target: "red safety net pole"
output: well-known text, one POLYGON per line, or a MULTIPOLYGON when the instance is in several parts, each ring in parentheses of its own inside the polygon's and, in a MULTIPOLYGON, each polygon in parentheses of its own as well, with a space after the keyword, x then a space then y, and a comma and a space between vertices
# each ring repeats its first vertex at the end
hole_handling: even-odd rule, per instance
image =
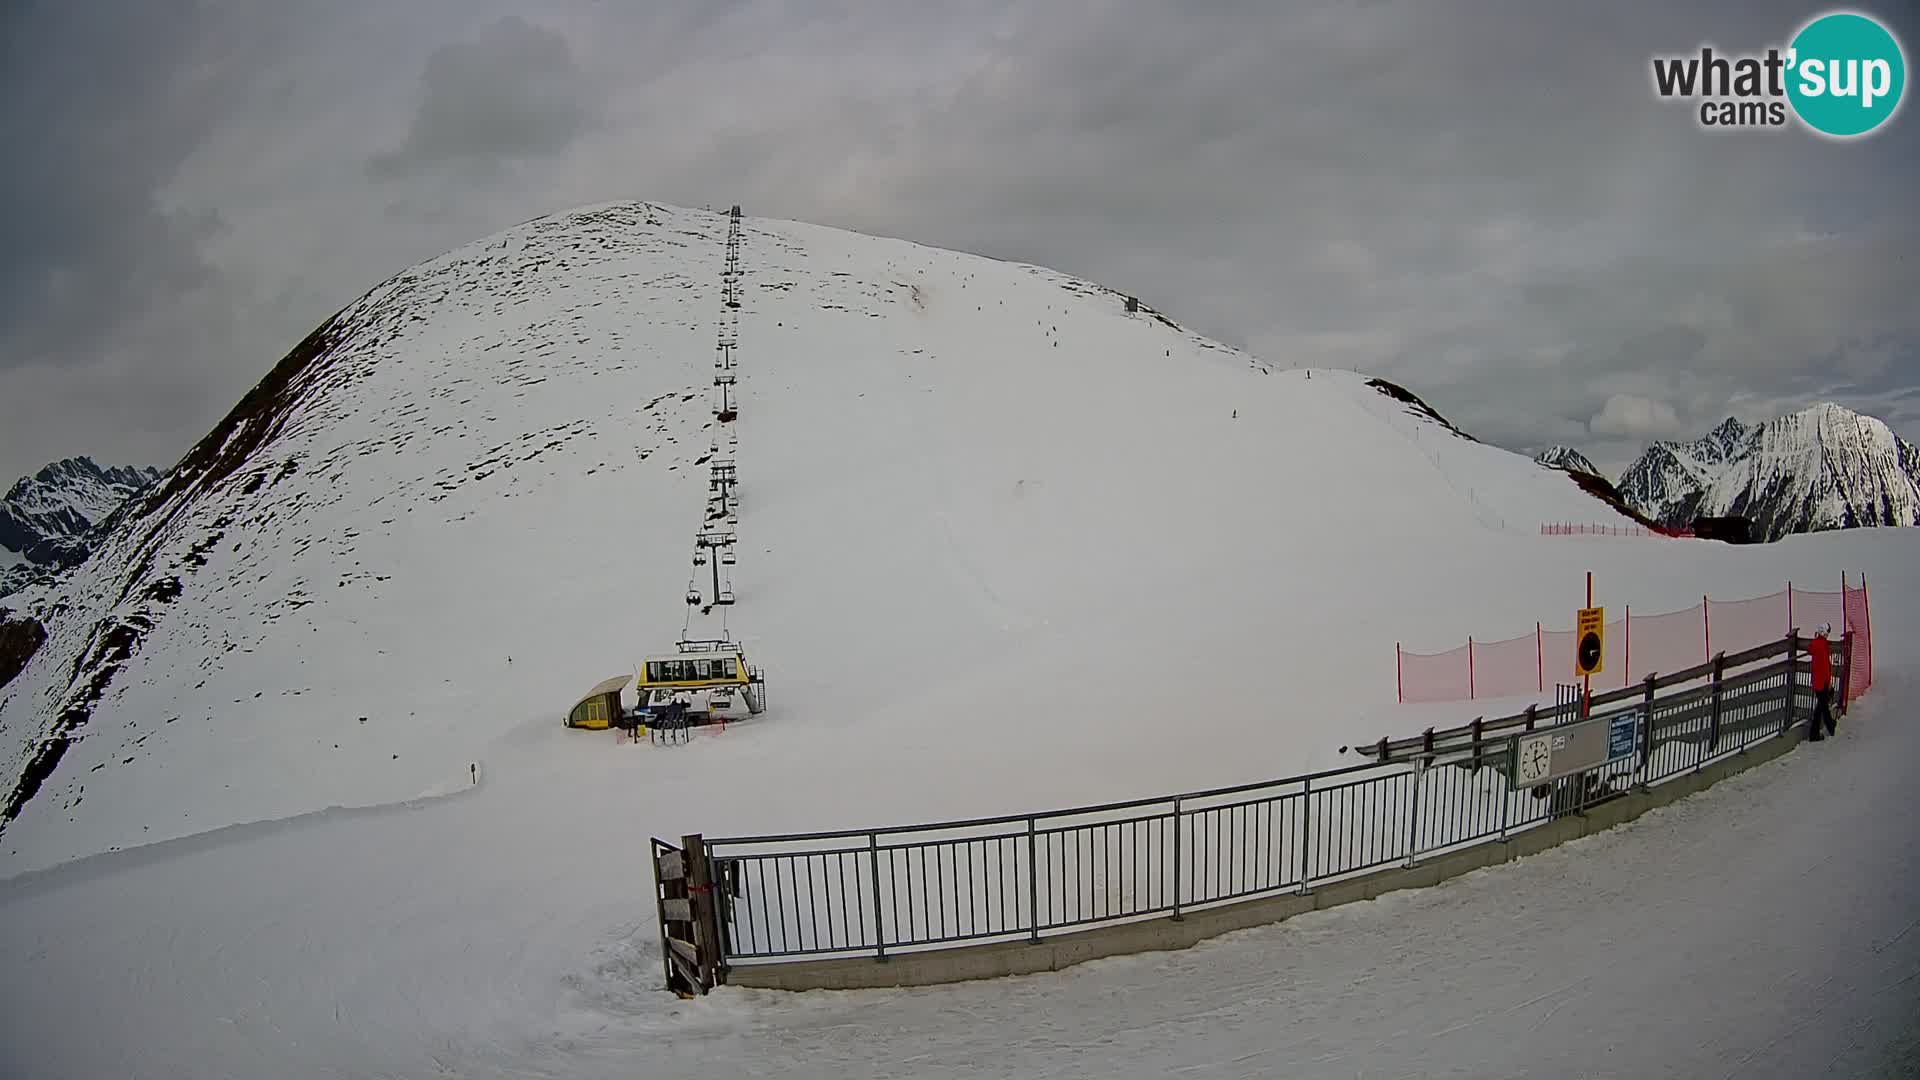
MULTIPOLYGON (((1790 634, 1795 626, 1793 612, 1793 588, 1792 583, 1789 579, 1787 586, 1787 629, 1790 634)), ((1843 610, 1844 608, 1844 593, 1843 595, 1843 610)))
POLYGON ((1537 689, 1540 693, 1544 691, 1542 625, 1536 621, 1536 639, 1537 689))
POLYGON ((1630 684, 1631 680, 1631 610, 1630 605, 1626 605, 1624 623, 1624 650, 1625 656, 1622 675, 1623 687, 1630 684))
MULTIPOLYGON (((1584 718, 1590 714, 1591 684, 1591 675, 1583 676, 1583 695, 1581 715, 1584 718)), ((1592 571, 1588 571, 1586 575, 1586 607, 1590 609, 1593 605, 1592 571)))
POLYGON ((1703 593, 1703 633, 1706 650, 1705 655, 1705 662, 1712 662, 1711 631, 1710 626, 1709 599, 1707 595, 1703 593))
MULTIPOLYGON (((1866 686, 1862 689, 1871 689, 1873 679, 1872 672, 1872 643, 1870 597, 1866 577, 1863 571, 1861 588, 1863 613, 1866 623, 1864 633, 1867 649, 1862 673, 1866 676, 1866 686)), ((1843 612, 1844 610, 1844 593, 1843 595, 1843 612)))
POLYGON ((1468 639, 1469 681, 1469 699, 1473 700, 1476 695, 1473 639, 1470 635, 1468 639))
POLYGON ((1398 701, 1404 704, 1404 682, 1401 644, 1396 642, 1396 688, 1398 701))

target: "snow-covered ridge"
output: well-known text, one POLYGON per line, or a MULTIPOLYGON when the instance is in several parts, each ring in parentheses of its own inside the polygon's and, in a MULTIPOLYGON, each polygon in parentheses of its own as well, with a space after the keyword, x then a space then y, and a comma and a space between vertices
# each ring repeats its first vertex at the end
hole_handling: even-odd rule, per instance
POLYGON ((1582 472, 1599 476, 1599 470, 1586 456, 1576 449, 1561 445, 1556 445, 1536 454, 1534 460, 1540 464, 1570 472, 1582 472))
POLYGON ((85 556, 84 535, 133 495, 145 488, 162 474, 154 467, 116 466, 103 467, 84 456, 51 463, 30 476, 20 478, 0 501, 0 567, 28 563, 39 565, 70 564, 85 556))
POLYGON ((1619 490, 1632 506, 1666 525, 1685 525, 1698 516, 1742 516, 1754 521, 1756 537, 1771 540, 1795 533, 1880 525, 1920 525, 1920 453, 1879 420, 1828 402, 1750 428, 1731 417, 1704 438, 1690 443, 1655 443, 1623 475, 1619 490))
MULTIPOLYGON (((1360 634, 1392 631, 1350 595, 1353 576, 1426 588, 1405 539, 1534 545, 1540 520, 1591 519, 1605 510, 1564 476, 1456 433, 1408 392, 1341 371, 1279 371, 1096 285, 1050 271, 801 223, 745 219, 738 400, 740 536, 730 626, 692 625, 692 637, 735 636, 769 672, 770 713, 708 754, 752 795, 729 805, 748 824, 845 824, 847 811, 919 818, 1004 810, 1010 774, 998 747, 1016 737, 1049 786, 1039 805, 1219 782, 1218 763, 1146 750, 1188 696, 1183 682, 1116 677, 1167 663, 1258 671, 1278 648, 1324 669, 1354 664, 1360 634), (874 771, 843 750, 904 740, 919 749, 874 771), (996 699, 1049 701, 1046 725, 979 707, 996 699), (1112 770, 1067 769, 1094 742, 1125 749, 1112 770)), ((412 268, 369 291, 296 346, 170 473, 123 508, 91 558, 63 580, 8 599, 49 636, 0 695, 0 751, 15 781, 0 854, 11 869, 326 807, 399 801, 468 778, 469 765, 600 746, 566 738, 558 715, 582 690, 682 636, 691 536, 707 499, 704 462, 721 436, 710 404, 726 215, 622 202, 531 221, 412 268)), ((686 795, 704 773, 633 760, 610 797, 632 822, 712 801, 686 795)), ((1228 743, 1285 736, 1246 710, 1196 720, 1228 743)), ((1346 686, 1337 713, 1372 731, 1346 686)), ((1260 761, 1256 776, 1312 765, 1260 761)))

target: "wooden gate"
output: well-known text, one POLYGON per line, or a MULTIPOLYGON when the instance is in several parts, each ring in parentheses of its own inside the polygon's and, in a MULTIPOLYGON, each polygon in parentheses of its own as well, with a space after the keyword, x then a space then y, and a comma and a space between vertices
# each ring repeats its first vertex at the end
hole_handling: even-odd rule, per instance
POLYGON ((712 868, 699 833, 684 837, 680 848, 654 837, 650 842, 658 903, 663 964, 668 988, 684 996, 703 995, 724 980, 726 971, 714 893, 712 868))

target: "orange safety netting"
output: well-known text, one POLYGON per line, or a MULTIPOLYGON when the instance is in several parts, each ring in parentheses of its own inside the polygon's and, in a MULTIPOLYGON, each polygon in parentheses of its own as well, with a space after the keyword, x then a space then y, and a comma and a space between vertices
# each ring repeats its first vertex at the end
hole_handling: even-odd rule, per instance
MULTIPOLYGON (((1792 587, 1770 595, 1735 601, 1704 600, 1689 608, 1657 614, 1637 614, 1629 608, 1606 628, 1606 658, 1601 672, 1592 678, 1595 689, 1625 687, 1657 673, 1671 673, 1711 662, 1714 654, 1730 654, 1773 643, 1794 630, 1809 638, 1822 623, 1831 625, 1836 646, 1849 630, 1854 634, 1853 661, 1848 690, 1850 700, 1865 692, 1872 684, 1871 613, 1864 582, 1859 588, 1843 584, 1843 592, 1818 592, 1792 587)), ((1467 645, 1439 654, 1417 654, 1396 647, 1400 701, 1424 703, 1543 694, 1548 686, 1574 680, 1575 633, 1570 630, 1548 630, 1536 625, 1534 632, 1496 642, 1469 641, 1467 645)))

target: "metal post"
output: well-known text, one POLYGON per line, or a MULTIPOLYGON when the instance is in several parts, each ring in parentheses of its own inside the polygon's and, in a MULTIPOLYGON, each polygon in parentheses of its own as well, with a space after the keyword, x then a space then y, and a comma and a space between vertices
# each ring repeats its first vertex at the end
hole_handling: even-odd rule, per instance
POLYGON ((1623 623, 1623 638, 1622 689, 1631 684, 1631 608, 1629 603, 1625 608, 1623 623))
POLYGON ((1787 635, 1788 648, 1786 662, 1786 697, 1780 733, 1783 737, 1790 731, 1795 719, 1798 659, 1798 653, 1800 649, 1800 639, 1796 628, 1787 635))
POLYGON ((1468 642, 1469 680, 1469 697, 1472 701, 1476 696, 1473 638, 1469 635, 1468 642))
POLYGON ((1039 922, 1037 878, 1037 846, 1036 823, 1034 817, 1029 817, 1027 821, 1029 894, 1030 914, 1030 941, 1039 942, 1039 922))
POLYGON ((1846 703, 1848 698, 1852 680, 1854 632, 1850 629, 1843 633, 1842 646, 1842 665, 1837 707, 1841 716, 1846 715, 1846 703))
POLYGON ((1501 810, 1499 836, 1501 843, 1506 840, 1509 821, 1510 806, 1515 784, 1515 763, 1517 759, 1517 749, 1518 735, 1507 737, 1506 757, 1509 764, 1509 773, 1506 784, 1502 787, 1501 810))
POLYGON ((1413 760, 1413 790, 1410 802, 1410 810, 1408 826, 1408 850, 1405 865, 1409 867, 1415 865, 1417 852, 1417 831, 1421 784, 1427 761, 1426 757, 1418 757, 1413 760))
POLYGON ((1299 864, 1300 868, 1297 892, 1303 896, 1309 892, 1308 880, 1309 876, 1308 851, 1311 843, 1311 821, 1310 817, 1311 799, 1311 781, 1309 777, 1303 781, 1302 805, 1299 852, 1299 864))
POLYGON ((1706 756, 1717 750, 1720 735, 1723 686, 1724 652, 1713 657, 1709 740, 1707 746, 1707 754, 1703 754, 1700 761, 1696 766, 1696 770, 1704 766, 1706 756))
POLYGON ((1171 917, 1173 921, 1183 921, 1181 907, 1182 837, 1181 808, 1181 798, 1177 795, 1173 800, 1173 911, 1171 917))
POLYGON ((1644 771, 1649 767, 1652 744, 1652 725, 1654 713, 1657 673, 1650 673, 1645 681, 1645 692, 1643 714, 1643 731, 1641 743, 1639 767, 1643 772, 1642 785, 1647 784, 1650 778, 1644 776, 1644 771))
POLYGON ((877 834, 870 831, 868 835, 869 843, 872 899, 874 904, 876 960, 883 963, 887 960, 884 941, 884 927, 880 887, 880 877, 878 855, 877 834))

